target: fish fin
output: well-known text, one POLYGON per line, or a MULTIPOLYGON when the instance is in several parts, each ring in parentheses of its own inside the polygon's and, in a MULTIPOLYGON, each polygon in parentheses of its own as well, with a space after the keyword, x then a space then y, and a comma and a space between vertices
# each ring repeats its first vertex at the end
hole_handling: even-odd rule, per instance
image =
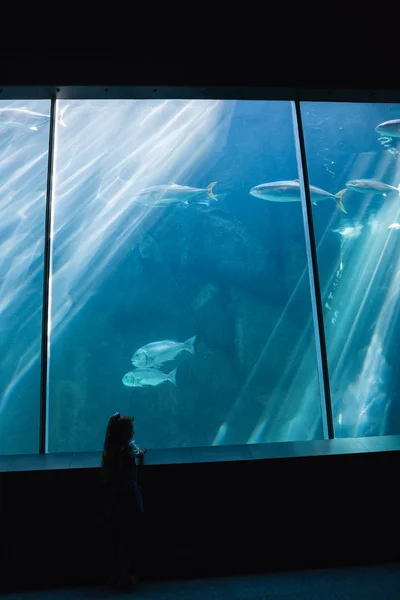
POLYGON ((38 131, 38 128, 36 126, 32 126, 28 128, 30 129, 28 130, 37 131, 38 131))
POLYGON ((299 179, 297 179, 299 178, 295 179, 292 181, 299 182, 299 179))
POLYGON ((184 344, 184 349, 188 351, 192 354, 195 355, 196 353, 195 342, 197 338, 197 335, 194 335, 194 336, 187 340, 184 344))
POLYGON ((344 206, 342 200, 343 195, 344 195, 348 188, 347 188, 340 190, 336 195, 335 193, 336 202, 337 206, 340 210, 346 214, 348 214, 347 211, 344 206))
POLYGON ((317 203, 316 202, 312 202, 313 205, 316 206, 317 206, 317 203))
POLYGON ((177 369, 176 367, 175 369, 171 371, 171 372, 167 374, 167 377, 170 382, 175 385, 177 385, 176 381, 176 377, 177 369))
POLYGON ((169 185, 176 186, 177 185, 174 181, 170 181, 169 184, 169 185))
POLYGON ((217 201, 217 197, 213 194, 212 190, 214 186, 215 186, 217 182, 215 181, 216 182, 211 182, 206 188, 207 193, 210 198, 216 201, 217 201))
POLYGON ((400 193, 400 183, 397 187, 398 192, 400 193))
POLYGON ((66 111, 70 105, 69 104, 62 108, 62 109, 60 112, 58 119, 58 124, 59 124, 64 127, 67 127, 66 123, 65 123, 63 118, 66 111))

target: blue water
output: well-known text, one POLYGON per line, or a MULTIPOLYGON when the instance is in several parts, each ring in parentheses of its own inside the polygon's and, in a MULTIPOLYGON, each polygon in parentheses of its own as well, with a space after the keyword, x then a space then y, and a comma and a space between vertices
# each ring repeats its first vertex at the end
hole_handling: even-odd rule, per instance
MULTIPOLYGON (((100 450, 108 417, 117 410, 135 416, 137 441, 150 448, 323 439, 324 433, 301 203, 270 202, 250 196, 249 190, 260 183, 298 178, 290 102, 213 101, 72 101, 64 116, 67 127, 56 127, 47 434, 48 452, 100 450), (121 377, 134 369, 129 358, 146 343, 167 339, 183 341, 197 334, 195 357, 186 352, 160 367, 166 373, 177 367, 177 385, 168 382, 152 387, 125 387, 121 377), (135 203, 135 194, 144 187, 172 183, 204 188, 214 180, 218 202, 150 208, 135 203)), ((399 221, 399 197, 364 196, 348 190, 342 198, 348 214, 340 212, 332 200, 313 206, 336 437, 400 434, 398 349, 399 323, 398 312, 400 231, 387 226, 399 221)), ((1 263, 0 340, 3 359, 0 368, 0 453, 38 452, 40 347, 43 270, 43 237, 49 125, 45 123, 36 131, 3 123, 0 129, 1 239, 8 258, 1 263)), ((400 108, 393 105, 306 103, 302 107, 310 183, 334 194, 350 179, 375 177, 397 187, 399 180, 395 140, 383 147, 374 129, 379 122, 400 117, 400 108)), ((0 103, 47 113, 49 102, 0 103)))

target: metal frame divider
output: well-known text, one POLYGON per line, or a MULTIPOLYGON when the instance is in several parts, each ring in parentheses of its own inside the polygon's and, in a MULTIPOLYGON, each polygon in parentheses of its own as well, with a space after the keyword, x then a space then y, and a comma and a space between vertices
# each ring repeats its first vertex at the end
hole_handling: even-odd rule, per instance
POLYGON ((309 278, 316 349, 318 374, 320 393, 323 428, 325 438, 334 439, 333 419, 326 345, 323 316, 321 292, 319 278, 316 246, 312 210, 311 195, 310 191, 304 134, 302 121, 300 101, 292 101, 292 113, 297 163, 299 178, 304 229, 306 245, 309 278))
POLYGON ((47 399, 48 377, 49 337, 49 328, 51 304, 51 300, 50 296, 51 292, 50 284, 52 253, 52 208, 54 153, 56 120, 56 109, 57 101, 54 96, 51 98, 48 155, 47 184, 46 191, 45 220, 44 243, 44 268, 43 289, 42 322, 41 351, 40 399, 39 445, 39 454, 46 454, 47 444, 48 408, 47 399))

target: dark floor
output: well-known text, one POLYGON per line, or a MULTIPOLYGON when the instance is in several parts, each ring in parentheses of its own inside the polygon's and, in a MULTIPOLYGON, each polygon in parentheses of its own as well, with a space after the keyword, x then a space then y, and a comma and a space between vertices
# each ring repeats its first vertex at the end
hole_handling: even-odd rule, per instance
MULTIPOLYGON (((143 583, 136 591, 122 596, 140 599, 167 600, 314 600, 400 600, 400 564, 359 567, 327 570, 301 571, 296 572, 195 580, 151 583, 143 583)), ((24 599, 29 600, 89 600, 120 598, 122 593, 115 594, 106 588, 92 588, 66 589, 6 594, 2 597, 12 600, 24 599)))

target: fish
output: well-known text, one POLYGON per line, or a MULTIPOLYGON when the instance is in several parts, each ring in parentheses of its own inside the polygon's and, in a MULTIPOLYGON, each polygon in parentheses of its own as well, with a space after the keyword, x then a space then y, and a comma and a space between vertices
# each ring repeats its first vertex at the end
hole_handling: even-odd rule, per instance
POLYGON ((336 233, 337 233, 343 237, 348 238, 353 238, 358 237, 361 233, 362 228, 363 230, 363 225, 358 225, 353 227, 349 226, 341 227, 337 229, 331 230, 336 233))
POLYGON ((382 378, 380 377, 378 377, 369 382, 373 385, 379 385, 384 384, 384 382, 382 378))
POLYGON ((158 185, 143 189, 137 192, 133 199, 136 203, 147 206, 167 206, 178 203, 187 204, 195 198, 206 195, 210 199, 217 201, 218 199, 213 193, 213 189, 217 182, 212 182, 205 188, 198 188, 187 186, 183 186, 173 182, 163 185, 158 185))
MULTIPOLYGON (((19 108, 5 107, 0 109, 0 126, 18 126, 25 127, 33 131, 37 131, 41 127, 50 121, 50 115, 29 110, 28 108, 19 108)), ((66 128, 67 126, 64 120, 64 116, 66 111, 70 105, 67 105, 62 108, 57 119, 57 123, 66 128)))
POLYGON ((395 148, 391 147, 387 149, 388 153, 390 153, 395 160, 398 155, 398 150, 395 148))
POLYGON ((375 129, 376 132, 385 136, 392 138, 400 138, 400 119, 392 120, 380 123, 375 129))
MULTIPOLYGON (((297 202, 301 201, 300 181, 297 179, 290 181, 280 181, 261 184, 254 187, 250 190, 250 195, 266 200, 280 202, 297 202)), ((314 205, 319 201, 331 199, 335 201, 339 209, 343 212, 348 214, 342 202, 342 197, 347 190, 347 188, 339 191, 337 194, 332 194, 314 186, 310 186, 311 199, 314 205)))
POLYGON ((164 362, 165 362, 175 359, 179 353, 185 350, 192 354, 196 354, 195 345, 197 334, 186 341, 181 343, 173 340, 166 340, 150 343, 136 350, 131 359, 132 364, 136 367, 145 367, 162 366, 164 362))
POLYGON ((392 229, 399 230, 400 228, 400 224, 398 223, 393 223, 388 226, 388 229, 392 229))
POLYGON ((367 223, 370 228, 371 232, 374 234, 378 232, 382 228, 382 224, 378 219, 374 218, 373 218, 367 223))
POLYGON ((400 193, 400 186, 396 187, 390 185, 373 179, 359 179, 355 180, 349 181, 345 184, 348 189, 363 194, 369 194, 371 193, 384 196, 387 196, 392 193, 400 193))
POLYGON ((384 137, 382 137, 378 138, 378 142, 379 140, 382 145, 385 145, 391 142, 391 138, 386 136, 384 137))
POLYGON ((138 387, 157 386, 165 382, 170 382, 176 386, 176 376, 177 368, 176 368, 167 374, 155 368, 139 368, 125 374, 122 379, 123 384, 128 387, 138 387))

